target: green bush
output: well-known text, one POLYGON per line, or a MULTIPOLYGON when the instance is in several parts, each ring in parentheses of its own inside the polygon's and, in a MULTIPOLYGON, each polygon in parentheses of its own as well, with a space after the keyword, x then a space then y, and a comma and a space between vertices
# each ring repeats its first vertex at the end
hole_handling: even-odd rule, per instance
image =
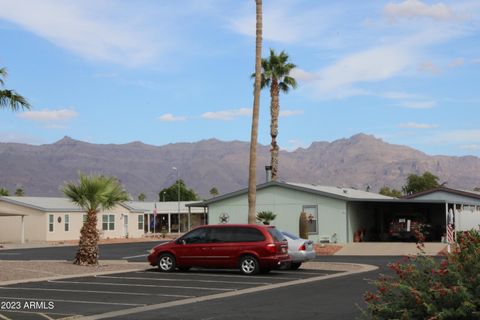
MULTIPOLYGON (((404 261, 390 264, 389 267, 396 273, 392 276, 383 275, 373 283, 376 288, 376 292, 367 292, 364 296, 368 310, 364 310, 363 317, 369 319, 427 319, 431 320, 456 319, 480 319, 480 233, 473 230, 468 232, 457 234, 458 243, 448 255, 441 259, 428 257, 423 254, 412 257, 406 257, 404 261)), ((421 241, 419 247, 424 246, 421 241)))

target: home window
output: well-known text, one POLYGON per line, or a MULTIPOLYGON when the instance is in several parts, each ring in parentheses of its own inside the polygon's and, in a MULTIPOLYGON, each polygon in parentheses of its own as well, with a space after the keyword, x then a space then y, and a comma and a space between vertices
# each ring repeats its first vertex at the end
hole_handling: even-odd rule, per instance
POLYGON ((102 215, 102 230, 114 230, 115 228, 115 216, 112 214, 108 215, 102 215))
POLYGON ((143 230, 144 228, 144 218, 143 214, 139 215, 138 216, 138 230, 143 230))
POLYGON ((308 231, 309 234, 318 234, 318 207, 315 205, 304 205, 303 208, 303 212, 305 212, 307 217, 307 221, 308 231))
POLYGON ((53 232, 54 230, 54 216, 55 215, 51 214, 49 216, 49 232, 53 232))
POLYGON ((83 223, 84 225, 87 220, 87 215, 85 214, 83 214, 83 219, 82 217, 83 221, 82 219, 83 223))
POLYGON ((64 219, 64 229, 67 233, 69 230, 69 215, 67 214, 65 214, 64 219))

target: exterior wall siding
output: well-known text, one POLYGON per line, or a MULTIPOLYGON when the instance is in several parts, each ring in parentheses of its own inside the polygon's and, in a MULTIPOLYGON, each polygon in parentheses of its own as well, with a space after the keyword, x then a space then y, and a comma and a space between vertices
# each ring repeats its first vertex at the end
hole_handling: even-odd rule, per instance
MULTIPOLYGON (((0 212, 20 214, 25 214, 24 219, 24 228, 25 242, 59 241, 72 240, 78 240, 80 236, 80 231, 83 224, 83 216, 87 214, 84 212, 46 212, 15 204, 0 201, 0 212), (49 232, 50 215, 53 215, 53 231, 49 232), (65 215, 68 215, 69 222, 68 231, 65 230, 65 215)), ((113 238, 124 238, 127 236, 133 238, 141 238, 144 234, 144 230, 138 228, 138 216, 144 213, 133 213, 123 206, 118 206, 108 211, 102 211, 97 214, 97 227, 100 232, 100 239, 113 238), (114 215, 114 230, 102 230, 102 214, 114 215), (126 230, 124 224, 126 218, 129 222, 126 230)), ((21 241, 21 216, 0 216, 0 242, 10 242, 17 243, 21 241)))
MULTIPOLYGON (((271 224, 282 230, 289 231, 295 234, 299 234, 299 217, 304 205, 312 205, 318 207, 317 234, 311 234, 308 238, 314 241, 319 241, 322 236, 335 236, 338 242, 346 242, 346 229, 345 225, 346 217, 346 203, 345 201, 312 194, 296 190, 287 189, 274 186, 257 191, 257 212, 262 211, 271 211, 278 216, 271 224)), ((214 203, 209 205, 209 224, 216 224, 220 223, 220 215, 227 213, 229 217, 228 223, 247 223, 248 205, 247 194, 243 194, 238 196, 214 203)))
MULTIPOLYGON (((0 212, 4 212, 20 214, 27 214, 24 218, 24 224, 25 240, 26 242, 35 241, 45 241, 46 235, 46 229, 41 227, 44 225, 44 213, 38 210, 0 201, 0 212)), ((7 242, 21 242, 21 231, 22 221, 20 216, 0 216, 0 241, 7 242)))

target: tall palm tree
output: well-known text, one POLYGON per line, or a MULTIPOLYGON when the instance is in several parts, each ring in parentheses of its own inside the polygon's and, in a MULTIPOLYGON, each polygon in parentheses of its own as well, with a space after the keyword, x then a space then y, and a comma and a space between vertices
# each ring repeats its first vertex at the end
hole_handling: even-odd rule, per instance
POLYGON ((62 190, 65 195, 74 203, 87 212, 87 218, 80 232, 80 237, 79 246, 74 263, 80 265, 98 265, 99 248, 98 247, 99 233, 97 229, 97 214, 100 209, 105 210, 111 209, 120 203, 129 200, 129 196, 116 178, 97 175, 88 176, 80 173, 78 184, 71 182, 66 183, 62 190))
POLYGON ((255 75, 254 98, 252 117, 251 137, 250 148, 249 173, 248 196, 248 224, 256 224, 256 152, 258 137, 258 126, 260 102, 261 80, 261 62, 262 40, 262 0, 256 0, 256 33, 255 66, 255 75))
POLYGON ((271 103, 270 107, 271 117, 270 131, 271 137, 271 166, 272 168, 271 175, 272 180, 276 180, 278 175, 278 161, 279 147, 276 140, 278 135, 278 121, 280 105, 279 104, 279 97, 280 91, 287 94, 290 88, 296 89, 297 83, 295 79, 288 74, 296 67, 296 65, 288 62, 289 56, 283 51, 278 55, 276 55, 274 50, 270 48, 270 57, 262 59, 262 73, 261 88, 270 87, 271 103))
MULTIPOLYGON (((13 111, 17 111, 20 109, 29 110, 31 107, 27 100, 22 96, 12 90, 4 89, 0 89, 0 109, 9 108, 13 111)), ((8 75, 6 68, 0 68, 0 86, 4 87, 4 80, 8 75)))

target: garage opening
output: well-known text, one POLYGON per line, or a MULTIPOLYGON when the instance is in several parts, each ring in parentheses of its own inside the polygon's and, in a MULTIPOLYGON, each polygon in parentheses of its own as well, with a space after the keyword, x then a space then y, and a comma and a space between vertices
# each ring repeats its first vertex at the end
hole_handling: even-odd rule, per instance
POLYGON ((354 201, 348 203, 348 226, 349 242, 355 242, 359 241, 370 242, 416 242, 416 231, 421 231, 426 238, 426 242, 440 242, 444 239, 446 232, 446 203, 442 201, 436 202, 423 202, 399 200, 386 202, 370 201, 354 201))

